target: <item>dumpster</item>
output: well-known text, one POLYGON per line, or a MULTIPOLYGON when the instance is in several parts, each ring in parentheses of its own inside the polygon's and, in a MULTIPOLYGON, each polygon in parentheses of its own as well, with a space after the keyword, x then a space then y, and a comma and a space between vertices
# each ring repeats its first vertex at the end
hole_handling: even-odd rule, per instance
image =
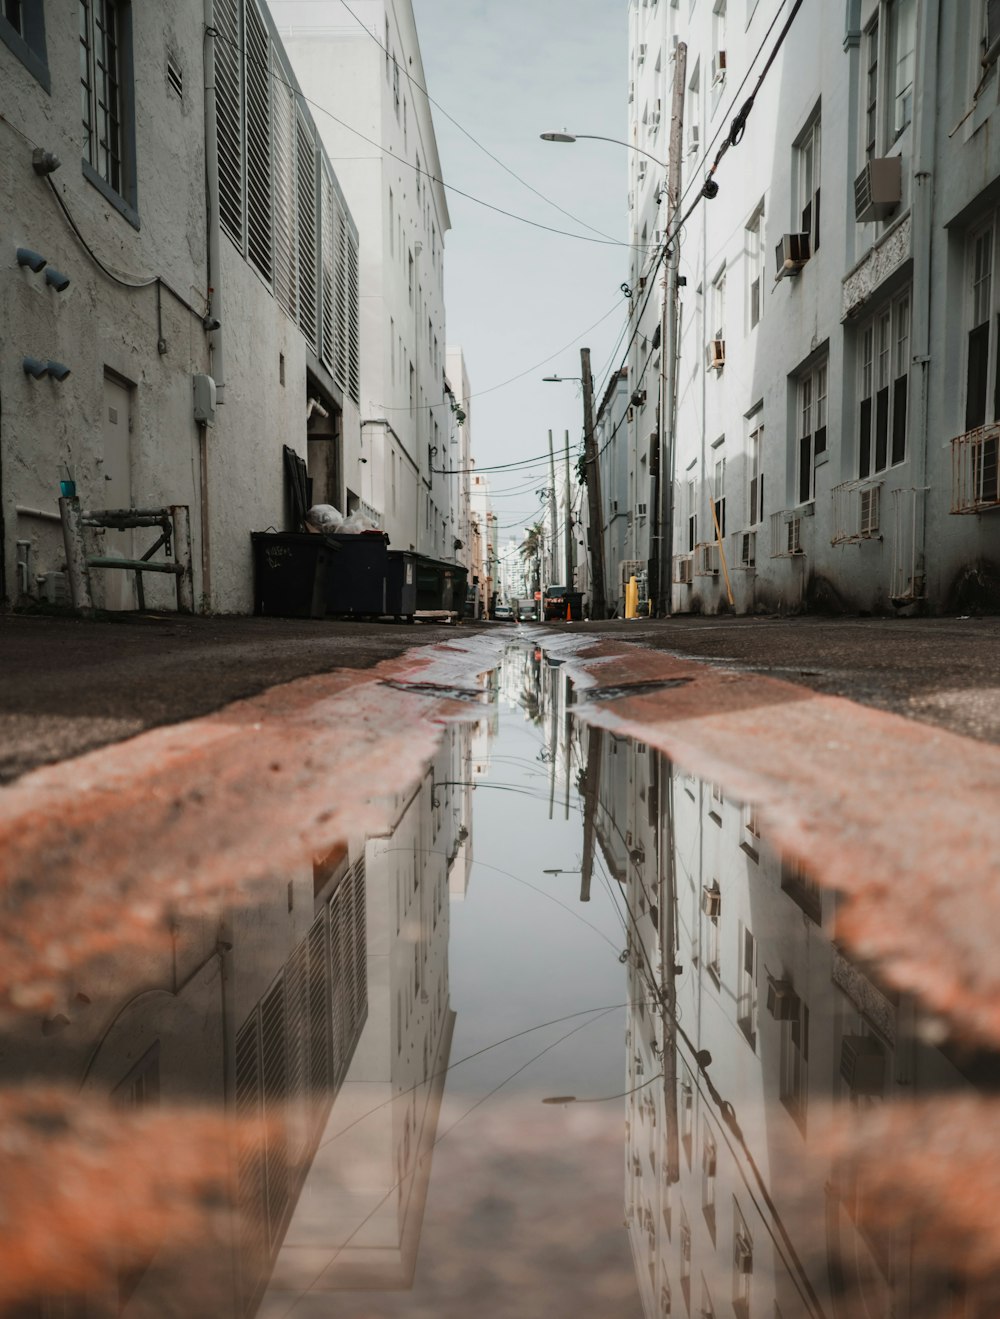
POLYGON ((416 612, 429 615, 451 615, 461 617, 466 597, 467 569, 459 565, 435 560, 422 556, 416 556, 416 612))
POLYGON ((408 551, 388 551, 387 558, 385 613, 412 623, 417 606, 417 555, 408 551))
POLYGON ((567 605, 567 616, 574 621, 583 621, 583 592, 570 591, 566 593, 567 605))
POLYGON ((251 536, 254 567, 254 614, 268 616, 323 618, 326 611, 327 586, 335 551, 327 542, 327 538, 308 533, 252 532, 251 536))
POLYGON ((331 562, 326 575, 326 613, 336 615, 376 617, 388 613, 386 604, 388 561, 388 538, 383 532, 368 532, 359 534, 335 534, 322 537, 331 547, 331 562))

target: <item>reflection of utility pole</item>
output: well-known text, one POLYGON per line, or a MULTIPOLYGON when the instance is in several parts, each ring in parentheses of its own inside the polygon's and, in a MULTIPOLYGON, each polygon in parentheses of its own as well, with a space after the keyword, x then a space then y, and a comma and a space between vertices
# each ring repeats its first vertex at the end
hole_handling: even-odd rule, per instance
POLYGON ((674 531, 674 484, 676 469, 676 401, 677 335, 679 300, 680 231, 672 232, 678 216, 680 196, 680 164, 682 149, 684 98, 686 85, 687 45, 681 42, 676 46, 668 160, 666 228, 670 234, 670 246, 665 257, 665 273, 660 332, 659 478, 657 492, 659 541, 652 556, 656 566, 655 611, 662 616, 671 614, 674 531))
POLYGON ((596 823, 603 730, 591 724, 588 729, 588 744, 585 774, 582 876, 580 898, 581 902, 589 901, 595 849, 596 823))
POLYGON ((560 675, 560 670, 548 668, 550 709, 549 728, 550 793, 549 810, 549 819, 553 820, 554 804, 557 748, 558 744, 558 702, 556 698, 556 682, 560 675))
POLYGON ((671 1184, 680 1180, 677 1078, 676 989, 674 967, 675 915, 675 869, 672 797, 672 767, 665 757, 657 756, 654 760, 656 779, 654 787, 658 809, 657 847, 658 915, 660 950, 659 980, 663 1019, 662 1055, 667 1146, 667 1183, 671 1184))
POLYGON ((599 460, 594 432, 593 381, 591 373, 589 348, 581 348, 582 381, 584 401, 586 477, 590 524, 591 573, 591 597, 590 614, 591 618, 600 620, 605 618, 604 529, 599 460))
POLYGON ((558 556, 558 525, 556 487, 553 440, 552 429, 549 429, 548 436, 550 475, 549 502, 551 529, 550 556, 550 569, 549 584, 556 582, 559 569, 557 560, 558 556))
POLYGON ((572 503, 571 490, 570 463, 570 446, 569 431, 565 430, 565 569, 567 590, 572 591, 574 587, 572 503))

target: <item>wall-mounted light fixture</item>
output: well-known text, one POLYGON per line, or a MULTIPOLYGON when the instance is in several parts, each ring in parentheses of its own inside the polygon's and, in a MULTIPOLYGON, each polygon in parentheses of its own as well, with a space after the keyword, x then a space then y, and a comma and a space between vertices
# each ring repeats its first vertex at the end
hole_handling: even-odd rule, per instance
POLYGON ((62 292, 69 287, 71 282, 70 278, 61 272, 49 267, 45 272, 45 281, 58 292, 62 292))
POLYGON ((57 381, 61 383, 71 374, 71 368, 59 362, 49 360, 46 365, 48 374, 57 381))
POLYGON ((16 258, 19 266, 26 266, 34 273, 38 273, 47 265, 47 259, 39 253, 24 247, 18 247, 16 251, 16 258))
POLYGON ((36 147, 32 153, 32 166, 35 172, 42 176, 48 175, 56 171, 62 163, 55 154, 40 147, 36 147))
POLYGON ((207 332, 213 332, 221 328, 221 321, 210 314, 206 314, 202 320, 203 329, 207 332))
POLYGON ((48 374, 49 368, 48 364, 34 357, 26 356, 22 360, 22 368, 25 374, 37 379, 43 378, 48 374))

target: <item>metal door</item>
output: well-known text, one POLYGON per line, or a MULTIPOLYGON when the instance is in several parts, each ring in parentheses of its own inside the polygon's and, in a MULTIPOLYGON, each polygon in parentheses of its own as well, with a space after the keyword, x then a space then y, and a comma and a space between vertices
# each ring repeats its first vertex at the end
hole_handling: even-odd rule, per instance
MULTIPOLYGON (((132 507, 131 454, 131 416, 132 394, 130 388, 107 373, 104 380, 103 436, 104 442, 103 487, 96 496, 95 503, 103 509, 121 509, 132 507)), ((116 569, 96 570, 103 581, 105 608, 112 610, 135 609, 134 574, 116 569)), ((107 529, 103 533, 103 553, 109 556, 134 558, 134 532, 107 529)))

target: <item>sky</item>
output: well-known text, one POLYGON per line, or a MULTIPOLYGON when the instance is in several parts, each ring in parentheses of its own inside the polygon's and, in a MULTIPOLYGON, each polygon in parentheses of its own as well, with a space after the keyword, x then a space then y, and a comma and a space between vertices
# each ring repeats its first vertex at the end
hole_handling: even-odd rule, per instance
POLYGON ((541 455, 538 469, 489 476, 502 539, 518 534, 539 514, 534 490, 548 484, 547 431, 552 428, 558 457, 567 429, 574 453, 582 437, 582 398, 579 383, 543 384, 543 375, 580 376, 580 347, 590 347, 597 403, 611 364, 620 360, 623 344, 611 356, 626 321, 627 305, 619 285, 627 278, 627 148, 593 140, 564 145, 541 142, 539 133, 552 130, 627 138, 627 6, 624 0, 490 0, 413 0, 429 94, 462 128, 432 106, 444 182, 536 223, 595 239, 591 226, 615 242, 580 241, 499 215, 452 192, 447 196, 453 227, 446 239, 445 284, 448 343, 463 348, 473 397, 472 434, 474 457, 481 468, 541 455), (549 202, 537 196, 489 157, 472 137, 549 202))

